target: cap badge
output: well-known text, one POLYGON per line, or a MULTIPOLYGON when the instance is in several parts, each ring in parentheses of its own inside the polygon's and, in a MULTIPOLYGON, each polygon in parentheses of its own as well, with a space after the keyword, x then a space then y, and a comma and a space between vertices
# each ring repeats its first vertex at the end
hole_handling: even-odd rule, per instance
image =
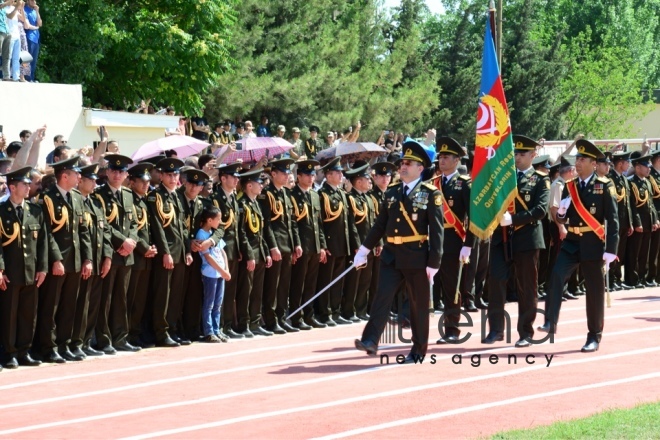
POLYGON ((193 177, 193 180, 198 180, 198 176, 196 173, 193 177))
POLYGON ((440 149, 440 151, 448 151, 448 149, 449 149, 447 144, 443 144, 440 149))
POLYGON ((116 165, 121 165, 121 161, 119 159, 116 161, 116 165))
POLYGON ((524 148, 523 143, 519 141, 520 142, 516 142, 515 147, 515 149, 520 149, 524 148))
POLYGON ((308 169, 312 169, 312 164, 308 164, 308 168, 307 166, 308 169))
POLYGON ((406 156, 410 155, 414 154, 413 153, 412 149, 408 148, 405 153, 406 156))
POLYGON ((170 168, 173 169, 174 167, 174 163, 170 163, 170 168))
POLYGON ((584 146, 580 146, 578 149, 578 152, 582 154, 583 153, 585 153, 585 148, 584 146))

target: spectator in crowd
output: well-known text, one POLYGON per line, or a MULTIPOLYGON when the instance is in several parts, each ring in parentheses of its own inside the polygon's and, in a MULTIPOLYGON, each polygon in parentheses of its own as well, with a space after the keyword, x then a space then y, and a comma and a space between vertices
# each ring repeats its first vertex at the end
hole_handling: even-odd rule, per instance
POLYGON ((24 143, 29 139, 32 134, 33 133, 29 130, 22 130, 19 135, 20 140, 24 143))
POLYGON ((118 143, 118 141, 114 140, 109 140, 107 143, 107 152, 110 153, 114 154, 118 154, 120 153, 120 149, 118 143))
POLYGON ((178 156, 175 150, 168 150, 166 151, 165 152, 165 156, 168 158, 178 158, 178 156))
POLYGON ((286 127, 283 125, 279 125, 277 129, 277 133, 273 136, 279 138, 284 138, 284 136, 286 132, 286 127))
POLYGON ((25 78, 30 82, 37 82, 36 70, 40 47, 40 28, 42 25, 42 20, 39 11, 39 7, 36 2, 36 0, 27 0, 27 3, 24 8, 25 16, 25 21, 24 26, 27 40, 28 50, 33 59, 30 65, 30 74, 25 78))
POLYGON ((234 134, 235 140, 242 140, 245 135, 245 124, 242 122, 237 122, 235 128, 235 132, 234 134))
POLYGON ((239 124, 244 125, 243 123, 242 116, 235 116, 234 122, 232 123, 230 128, 230 132, 235 135, 237 132, 237 128, 239 124))
POLYGON ((15 141, 10 143, 6 150, 6 157, 11 158, 16 158, 16 156, 20 150, 22 146, 22 142, 15 141))
POLYGON ((243 138, 257 137, 257 135, 253 130, 253 125, 251 121, 246 121, 245 124, 245 133, 243 134, 243 138))
POLYGON ((11 40, 11 34, 8 27, 6 9, 7 8, 14 3, 13 0, 8 0, 0 4, 0 54, 2 57, 2 75, 4 81, 10 81, 10 62, 11 40))
POLYGON ((0 158, 2 158, 6 157, 6 151, 5 153, 6 143, 6 138, 5 138, 3 133, 1 131, 0 134, 0 158))
POLYGON ((265 114, 261 118, 261 122, 259 126, 257 127, 257 131, 256 135, 259 137, 271 137, 271 134, 270 129, 268 123, 268 118, 265 114))
POLYGON ((54 163, 54 159, 53 159, 55 151, 56 148, 62 146, 66 146, 68 142, 69 141, 65 140, 63 135, 62 135, 57 134, 53 139, 54 149, 47 155, 46 159, 46 163, 54 163))
POLYGON ((11 6, 6 6, 4 10, 6 14, 6 22, 8 31, 11 37, 10 46, 10 51, 8 58, 10 61, 10 76, 3 76, 3 79, 17 81, 19 81, 20 71, 20 36, 18 12, 23 6, 22 0, 13 0, 11 6))
POLYGON ((210 132, 210 128, 207 119, 203 116, 199 116, 191 118, 192 126, 192 137, 203 141, 207 140, 210 132))
MULTIPOLYGON (((14 161, 14 159, 10 158, 2 158, 4 159, 0 159, 0 174, 5 174, 10 170, 12 165, 14 161)), ((6 185, 5 188, 6 190, 6 185)))
POLYGON ((53 151, 52 157, 52 161, 47 161, 47 163, 56 163, 67 158, 68 154, 68 150, 71 148, 65 145, 64 145, 56 147, 53 151))
MULTIPOLYGON (((23 52, 23 51, 28 52, 28 47, 26 34, 25 29, 25 25, 26 21, 24 7, 20 7, 18 11, 18 17, 19 21, 18 23, 20 38, 20 51, 23 52)), ((20 82, 26 82, 25 77, 30 75, 30 62, 21 62, 20 69, 20 82)))
POLYGON ((301 156, 305 155, 304 150, 303 142, 300 136, 301 130, 297 127, 292 128, 292 138, 288 141, 295 147, 289 151, 290 157, 296 160, 299 160, 301 156))
POLYGON ((327 142, 326 148, 329 148, 338 145, 338 141, 336 139, 335 133, 332 131, 328 131, 326 137, 326 144, 327 142))

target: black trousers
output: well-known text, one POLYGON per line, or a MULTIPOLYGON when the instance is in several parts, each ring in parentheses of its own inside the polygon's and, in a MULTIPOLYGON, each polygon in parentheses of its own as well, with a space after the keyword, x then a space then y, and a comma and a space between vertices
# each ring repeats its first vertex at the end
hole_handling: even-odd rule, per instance
POLYGON ((378 282, 380 274, 380 256, 375 256, 375 254, 373 258, 372 269, 372 275, 369 290, 367 310, 367 313, 370 313, 371 307, 373 303, 373 299, 378 289, 378 282))
POLYGON ((291 253, 281 252, 282 260, 273 262, 270 268, 265 269, 263 296, 263 305, 262 303, 264 321, 267 328, 275 325, 286 317, 287 311, 289 307, 289 297, 292 267, 291 264, 291 253))
POLYGON ((514 252, 511 261, 505 261, 503 245, 491 245, 489 284, 489 294, 488 321, 491 332, 504 332, 504 305, 506 301, 507 285, 511 272, 512 266, 515 266, 514 280, 518 299, 518 318, 517 331, 521 339, 534 337, 534 322, 536 315, 537 303, 537 285, 538 277, 537 273, 539 249, 524 251, 514 252))
POLYGON ((222 324, 222 328, 226 331, 233 328, 237 328, 236 314, 237 302, 238 269, 239 264, 238 260, 228 260, 228 268, 231 275, 231 280, 225 282, 225 292, 222 307, 221 320, 222 324))
POLYGON ((137 270, 133 269, 131 273, 127 295, 127 303, 129 330, 129 340, 137 340, 141 337, 143 330, 143 319, 145 312, 149 292, 151 272, 150 269, 137 270))
POLYGON ((13 284, 10 279, 6 291, 0 291, 0 342, 4 348, 4 353, 10 357, 21 357, 26 355, 31 346, 35 332, 37 317, 37 308, 38 290, 35 283, 28 286, 17 284, 13 284))
POLYGON ((203 287, 201 271, 202 263, 201 257, 198 252, 192 254, 193 260, 192 264, 186 267, 185 279, 184 283, 186 291, 183 306, 182 317, 181 321, 183 332, 188 339, 192 341, 198 340, 202 335, 201 323, 203 296, 203 287))
MULTIPOLYGON (((446 336, 460 336, 460 331, 457 325, 460 319, 460 309, 462 302, 461 293, 456 299, 456 291, 460 291, 458 275, 460 263, 458 254, 449 253, 451 254, 443 254, 439 271, 435 278, 435 283, 441 284, 445 309, 443 314, 444 322, 444 327, 446 336)), ((464 271, 467 267, 468 266, 464 266, 464 271)))
POLYGON ((347 319, 355 315, 363 316, 367 313, 369 288, 371 284, 372 271, 373 265, 373 254, 369 253, 367 261, 367 266, 361 269, 352 270, 346 275, 344 287, 344 292, 341 303, 341 315, 347 319))
MULTIPOLYGON (((617 255, 618 259, 611 263, 609 272, 610 274, 610 281, 615 281, 620 282, 625 279, 622 274, 622 269, 626 262, 626 256, 628 241, 628 228, 627 227, 619 229, 619 240, 617 250, 617 255)), ((622 224, 621 218, 620 220, 620 224, 622 224)), ((626 275, 626 281, 628 278, 626 275)))
POLYGON ((650 281, 654 281, 660 275, 660 271, 658 268, 659 261, 658 254, 660 250, 660 229, 651 233, 651 239, 649 251, 648 266, 648 270, 646 280, 650 281))
POLYGON ((542 285, 546 288, 545 284, 548 277, 548 271, 550 260, 551 249, 550 246, 551 238, 550 225, 550 221, 546 215, 541 221, 543 229, 543 236, 545 244, 545 249, 539 249, 538 276, 538 280, 537 284, 540 286, 542 285))
POLYGON ((626 263, 625 267, 626 279, 626 284, 634 287, 645 280, 651 239, 651 231, 644 230, 644 232, 634 232, 629 238, 626 255, 626 263))
MULTIPOLYGON (((316 292, 316 288, 320 262, 319 263, 320 254, 314 254, 304 253, 292 266, 290 290, 290 306, 291 312, 310 299, 316 292)), ((309 303, 302 311, 297 313, 291 317, 291 323, 298 324, 303 320, 309 320, 314 317, 313 308, 313 303, 309 303)))
POLYGON ((546 322, 557 324, 561 306, 564 287, 572 273, 580 267, 584 276, 586 291, 586 311, 589 336, 599 342, 601 338, 604 324, 604 299, 605 283, 603 273, 603 260, 595 260, 581 261, 579 252, 571 254, 562 248, 558 257, 553 270, 550 287, 546 301, 546 322))
POLYGON ((92 275, 86 280, 81 279, 74 319, 74 324, 70 346, 71 349, 82 348, 85 342, 85 337, 87 332, 90 313, 90 298, 92 291, 92 286, 96 283, 98 290, 95 300, 96 312, 93 319, 94 325, 97 317, 101 294, 101 286, 102 280, 100 275, 92 275))
POLYGON ((365 327, 362 336, 362 342, 371 342, 377 345, 386 325, 395 295, 402 285, 406 284, 409 297, 411 314, 410 319, 413 345, 410 353, 414 355, 425 355, 428 347, 429 325, 430 286, 425 269, 398 269, 392 264, 386 264, 381 260, 379 287, 374 298, 369 320, 365 327))
POLYGON ((97 320, 96 331, 97 346, 101 348, 106 346, 115 344, 119 345, 125 343, 128 335, 128 323, 127 294, 132 266, 124 266, 112 265, 110 271, 103 280, 100 310, 97 320))
POLYGON ((49 273, 39 290, 39 296, 37 330, 37 335, 40 349, 42 354, 46 354, 57 347, 63 349, 68 348, 72 337, 76 305, 82 272, 72 272, 59 276, 55 276, 49 273))
MULTIPOLYGON (((98 275, 94 275, 87 280, 81 283, 81 294, 84 288, 88 293, 88 309, 84 327, 81 329, 84 331, 83 340, 83 346, 88 346, 95 343, 95 333, 99 312, 101 307, 102 289, 103 279, 98 275)), ((77 346, 77 342, 75 339, 71 342, 77 346)))
POLYGON ((152 270, 154 275, 153 282, 154 299, 153 308, 153 324, 157 342, 169 336, 168 331, 169 331, 170 313, 176 316, 180 316, 180 309, 171 311, 170 304, 176 304, 181 305, 184 287, 185 265, 184 261, 175 264, 172 270, 164 269, 161 257, 158 260, 154 261, 152 270))
POLYGON ((242 261, 239 263, 238 278, 238 288, 236 300, 236 309, 238 321, 238 330, 242 332, 247 329, 253 329, 261 326, 262 312, 262 303, 265 269, 265 262, 256 262, 254 271, 247 271, 247 261, 242 261))
MULTIPOLYGON (((343 289, 345 278, 335 283, 333 286, 317 298, 318 308, 318 315, 321 322, 325 322, 330 317, 338 317, 340 312, 343 289)), ((317 291, 319 291, 329 284, 346 269, 347 257, 343 256, 339 257, 333 256, 328 256, 326 263, 320 266, 317 284, 317 291)))
POLYGON ((474 269, 474 286, 475 298, 481 297, 486 301, 488 297, 485 287, 490 265, 490 240, 478 240, 473 249, 468 274, 474 269))

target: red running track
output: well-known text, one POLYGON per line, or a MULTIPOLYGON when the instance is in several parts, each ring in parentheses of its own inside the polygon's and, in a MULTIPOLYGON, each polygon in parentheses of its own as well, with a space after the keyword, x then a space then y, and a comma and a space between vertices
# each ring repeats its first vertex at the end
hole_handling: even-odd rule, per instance
MULTIPOLYGON (((487 436, 501 430, 530 427, 588 415, 607 409, 660 400, 660 288, 614 293, 612 308, 606 309, 606 324, 600 351, 590 354, 579 353, 587 335, 584 299, 564 303, 556 341, 523 349, 515 349, 516 304, 507 305, 514 329, 511 341, 488 346, 480 344, 481 314, 473 313, 472 337, 464 344, 452 347, 431 345, 423 364, 396 365, 396 354, 407 354, 409 348, 402 344, 381 346, 381 353, 390 354, 389 366, 354 349, 352 340, 360 335, 364 324, 359 324, 221 344, 195 344, 174 349, 154 349, 65 364, 0 372, 0 438, 287 438, 401 438, 411 433, 420 438, 447 438, 487 436), (463 363, 456 363, 460 353, 463 363)), ((437 340, 437 315, 432 320, 431 341, 437 340)))

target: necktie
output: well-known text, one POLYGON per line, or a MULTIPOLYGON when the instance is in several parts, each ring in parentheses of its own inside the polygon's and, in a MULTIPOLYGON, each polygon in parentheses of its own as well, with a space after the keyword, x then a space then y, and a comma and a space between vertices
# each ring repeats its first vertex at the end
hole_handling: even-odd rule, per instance
POLYGON ((403 190, 404 192, 404 196, 407 196, 409 191, 409 187, 406 185, 405 184, 403 190))
POLYGON ((581 182, 580 180, 580 188, 582 192, 584 190, 586 186, 586 182, 582 180, 581 182))
POLYGON ((122 203, 121 190, 118 190, 114 193, 116 201, 119 206, 122 206, 122 203))
POLYGON ((194 200, 192 200, 189 203, 189 205, 191 216, 194 211, 194 200))
POLYGON ((19 222, 22 223, 23 219, 23 208, 21 205, 17 205, 19 206, 16 206, 16 212, 19 222))
POLYGON ((444 192, 446 185, 448 181, 448 178, 445 176, 443 176, 442 179, 442 188, 443 192, 444 192))
POLYGON ((520 181, 524 175, 524 172, 520 171, 517 172, 517 177, 518 181, 520 181))
POLYGON ((72 197, 70 192, 67 192, 66 197, 67 202, 71 207, 72 205, 72 197))

